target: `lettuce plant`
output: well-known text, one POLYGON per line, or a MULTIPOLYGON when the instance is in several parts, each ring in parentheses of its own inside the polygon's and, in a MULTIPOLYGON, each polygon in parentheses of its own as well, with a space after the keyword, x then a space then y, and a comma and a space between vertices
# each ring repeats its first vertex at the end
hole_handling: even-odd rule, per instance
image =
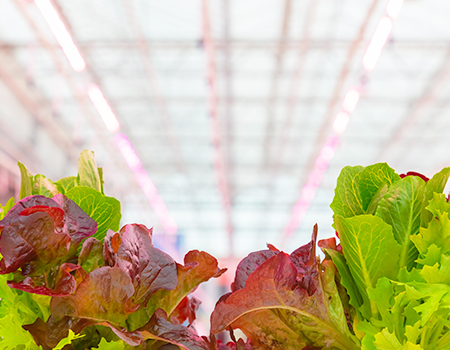
POLYGON ((31 175, 25 167, 19 163, 22 179, 19 202, 9 201, 0 211, 0 348, 5 350, 20 349, 44 350, 51 349, 158 349, 170 344, 176 348, 203 350, 210 349, 210 340, 199 336, 191 325, 200 302, 189 295, 199 284, 222 274, 226 269, 219 269, 217 260, 207 253, 195 250, 187 253, 182 264, 177 263, 169 255, 154 247, 152 240, 152 230, 142 225, 130 224, 120 227, 120 203, 114 198, 105 196, 103 189, 102 170, 96 166, 92 152, 83 151, 79 161, 79 175, 53 182, 42 175, 31 175))
MULTIPOLYGON (((213 335, 225 330, 241 329, 250 341, 246 348, 265 349, 368 349, 372 350, 401 349, 410 350, 423 349, 437 350, 450 348, 450 206, 443 192, 450 173, 450 168, 445 168, 430 179, 415 172, 399 175, 385 163, 366 166, 345 167, 339 176, 331 207, 334 212, 334 224, 340 243, 333 237, 317 242, 326 255, 322 262, 316 255, 317 225, 314 229, 311 242, 288 255, 270 246, 268 250, 251 253, 238 265, 232 291, 220 299, 211 317, 211 331, 213 335)), ((230 348, 244 349, 244 342, 231 343, 230 348)))

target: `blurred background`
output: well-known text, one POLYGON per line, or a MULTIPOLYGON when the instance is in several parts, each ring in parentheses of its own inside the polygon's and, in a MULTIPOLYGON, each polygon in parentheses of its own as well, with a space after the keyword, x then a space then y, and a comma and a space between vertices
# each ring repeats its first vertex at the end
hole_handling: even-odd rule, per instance
POLYGON ((154 228, 154 243, 180 260, 189 249, 207 250, 231 270, 222 289, 228 288, 236 262, 252 251, 265 249, 267 242, 289 252, 309 241, 313 225, 318 222, 320 238, 333 236, 331 204, 337 177, 343 166, 386 162, 399 173, 415 170, 430 176, 450 163, 449 143, 450 45, 450 2, 443 0, 188 0, 74 0, 0 0, 0 204, 19 192, 19 160, 34 174, 41 173, 54 180, 77 173, 78 154, 85 148, 94 151, 98 165, 104 168, 105 193, 122 201, 122 224, 137 222, 154 228))

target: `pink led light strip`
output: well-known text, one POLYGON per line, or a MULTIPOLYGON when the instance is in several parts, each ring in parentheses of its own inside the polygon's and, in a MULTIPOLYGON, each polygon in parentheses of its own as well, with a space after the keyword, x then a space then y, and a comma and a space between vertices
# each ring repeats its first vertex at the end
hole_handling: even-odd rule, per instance
MULTIPOLYGON (((175 234, 178 230, 177 225, 171 216, 163 200, 159 195, 156 187, 147 172, 143 169, 141 161, 129 140, 123 133, 118 133, 120 129, 120 124, 100 88, 94 84, 90 84, 87 89, 87 93, 109 132, 116 134, 114 138, 115 143, 134 175, 139 185, 146 196, 159 219, 166 232, 170 234, 175 234)), ((50 0, 34 0, 36 5, 52 31, 73 69, 78 72, 83 71, 86 67, 85 62, 68 31, 50 0)))
POLYGON ((73 40, 52 4, 49 0, 35 0, 35 3, 39 10, 51 29, 73 69, 78 72, 80 72, 84 70, 86 66, 85 62, 78 50, 73 40))
MULTIPOLYGON (((282 245, 289 236, 291 236, 300 225, 311 203, 315 196, 317 190, 340 141, 340 136, 346 129, 350 120, 350 116, 356 107, 360 96, 359 87, 351 87, 345 95, 342 105, 343 109, 336 116, 332 126, 332 133, 323 146, 320 154, 316 160, 314 169, 310 174, 307 181, 302 190, 300 197, 294 206, 291 216, 287 225, 286 224, 282 245)), ((386 14, 380 21, 363 58, 363 66, 368 71, 373 70, 392 29, 394 19, 396 19, 403 5, 403 0, 390 0, 387 6, 386 14)))

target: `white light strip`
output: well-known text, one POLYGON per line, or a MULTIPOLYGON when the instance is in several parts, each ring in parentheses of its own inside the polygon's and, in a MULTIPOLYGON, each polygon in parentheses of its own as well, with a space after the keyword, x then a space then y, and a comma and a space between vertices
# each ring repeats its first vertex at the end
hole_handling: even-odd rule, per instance
POLYGON ((337 135, 341 135, 345 130, 346 129, 350 119, 350 115, 344 112, 339 112, 336 116, 336 117, 333 124, 333 130, 337 135))
POLYGON ((117 133, 120 129, 120 125, 116 117, 108 103, 103 94, 97 85, 91 84, 88 88, 88 94, 108 130, 112 133, 117 133))
POLYGON ((386 11, 388 16, 392 18, 392 19, 396 19, 398 16, 401 10, 403 4, 403 0, 390 0, 387 6, 387 10, 386 11))
POLYGON ((391 31, 392 27, 392 20, 388 17, 383 17, 379 23, 374 34, 367 50, 364 56, 363 61, 363 65, 368 71, 372 70, 375 66, 377 62, 383 48, 391 31))
POLYGON ((73 69, 78 72, 80 72, 84 70, 86 66, 85 62, 78 50, 72 38, 63 23, 59 17, 57 12, 54 8, 52 4, 49 0, 34 0, 36 5, 52 31, 66 56, 73 69))
POLYGON ((343 105, 344 110, 348 112, 348 113, 352 113, 356 107, 357 104, 359 100, 360 94, 358 90, 354 88, 352 88, 346 94, 342 105, 343 105))

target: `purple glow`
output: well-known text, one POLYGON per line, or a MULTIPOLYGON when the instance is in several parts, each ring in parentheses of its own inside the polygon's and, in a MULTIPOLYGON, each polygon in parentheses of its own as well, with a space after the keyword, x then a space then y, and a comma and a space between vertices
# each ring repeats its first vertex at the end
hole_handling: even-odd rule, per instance
POLYGON ((139 158, 130 142, 124 133, 119 133, 115 135, 114 140, 116 145, 119 149, 122 155, 126 161, 128 165, 133 172, 140 170, 142 168, 142 164, 139 158))

